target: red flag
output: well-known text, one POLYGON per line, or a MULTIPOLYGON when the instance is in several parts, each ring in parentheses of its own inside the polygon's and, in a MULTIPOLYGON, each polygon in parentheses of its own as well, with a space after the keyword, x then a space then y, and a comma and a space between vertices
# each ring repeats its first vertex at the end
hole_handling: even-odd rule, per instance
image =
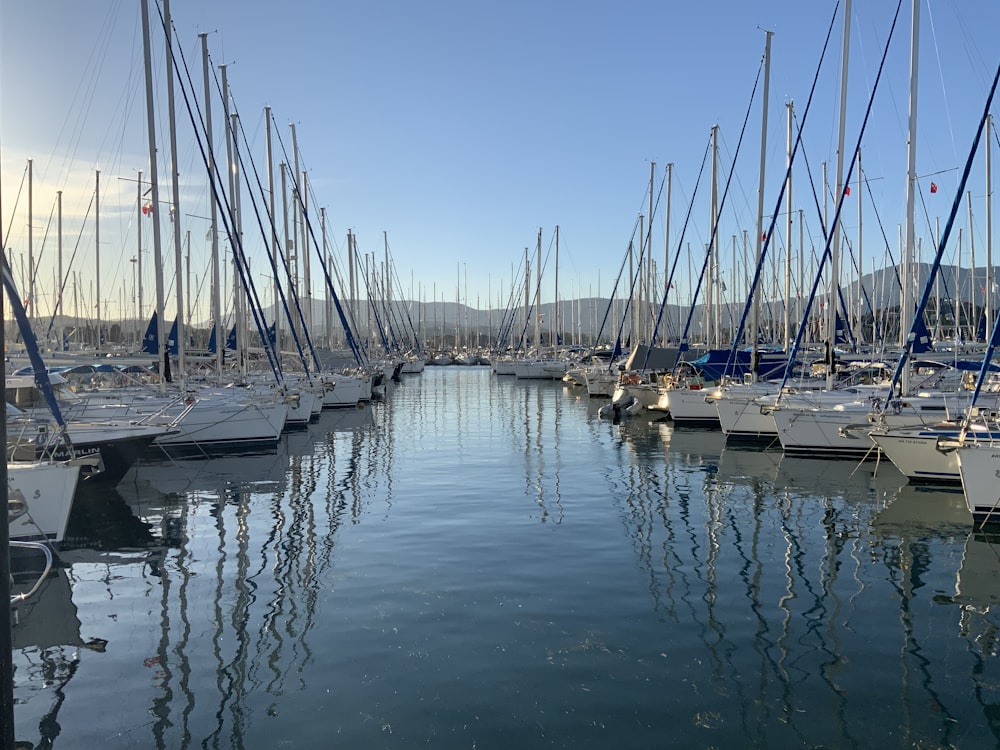
POLYGON ((938 189, 938 188, 936 184, 937 183, 931 182, 930 187, 930 192, 932 193, 936 193, 938 189))
POLYGON ((845 189, 845 196, 849 196, 851 191, 851 190, 850 186, 846 186, 845 189))

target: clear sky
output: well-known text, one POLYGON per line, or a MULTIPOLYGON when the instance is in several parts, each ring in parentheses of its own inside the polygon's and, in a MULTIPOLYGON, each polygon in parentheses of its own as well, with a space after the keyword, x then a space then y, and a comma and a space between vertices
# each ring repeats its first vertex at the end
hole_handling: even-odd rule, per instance
MULTIPOLYGON (((692 266, 700 265, 709 233, 708 170, 693 195, 713 124, 719 126, 719 194, 735 161, 734 177, 719 231, 724 269, 732 268, 732 236, 755 235, 762 109, 760 88, 751 102, 769 29, 773 34, 763 212, 774 213, 785 168, 787 103, 792 101, 803 129, 804 157, 795 164, 793 206, 803 211, 807 249, 824 245, 808 167, 818 194, 825 162, 831 183, 835 175, 844 13, 833 0, 722 0, 718 2, 514 0, 499 3, 454 0, 350 2, 173 0, 175 36, 202 99, 200 33, 207 33, 213 69, 224 63, 253 163, 263 176, 266 169, 264 107, 273 109, 276 148, 292 149, 289 124, 293 122, 313 204, 325 208, 331 247, 343 264, 348 229, 356 233, 360 251, 382 259, 384 235, 405 295, 454 300, 485 308, 518 284, 526 246, 534 253, 539 228, 546 256, 543 302, 554 296, 553 232, 560 226, 559 297, 609 295, 640 214, 646 214, 651 161, 657 192, 671 162, 670 238, 665 240, 665 192, 654 214, 653 253, 662 274, 664 245, 692 247, 692 266), (741 127, 749 112, 749 123, 737 157, 741 127), (831 28, 829 47, 820 68, 822 47, 831 28), (818 74, 812 109, 804 109, 818 74)), ((3 229, 19 275, 28 258, 27 159, 33 159, 32 253, 37 263, 38 311, 50 310, 57 255, 54 218, 56 190, 63 190, 65 274, 74 274, 76 294, 93 308, 96 259, 92 199, 101 170, 100 255, 102 309, 112 318, 131 298, 137 240, 136 172, 149 173, 140 10, 137 0, 94 2, 0 0, 0 145, 3 229)), ((920 18, 917 233, 929 243, 935 219, 945 220, 996 68, 1000 5, 996 0, 923 0, 920 18)), ((895 255, 905 212, 911 9, 904 0, 861 151, 867 186, 851 194, 863 196, 865 271, 884 264, 886 241, 895 255)), ((866 0, 852 4, 845 151, 852 154, 897 6, 896 0, 866 0)), ((192 276, 207 307, 208 188, 179 88, 177 98, 182 230, 190 233, 192 276)), ((169 200, 164 34, 153 26, 161 201, 169 200)), ((970 183, 979 263, 985 256, 985 166, 980 153, 970 183)), ((254 269, 264 269, 263 239, 244 196, 245 244, 254 269)), ((143 223, 146 306, 152 299, 150 223, 143 223)), ((168 289, 174 269, 171 224, 162 227, 168 289)), ((857 203, 845 207, 844 232, 857 235, 857 203)), ((213 101, 217 151, 223 153, 221 102, 213 101)), ((689 282, 686 248, 676 285, 681 295, 689 282)), ((968 233, 968 210, 963 206, 957 225, 968 233)), ((314 296, 324 294, 313 262, 314 296)))

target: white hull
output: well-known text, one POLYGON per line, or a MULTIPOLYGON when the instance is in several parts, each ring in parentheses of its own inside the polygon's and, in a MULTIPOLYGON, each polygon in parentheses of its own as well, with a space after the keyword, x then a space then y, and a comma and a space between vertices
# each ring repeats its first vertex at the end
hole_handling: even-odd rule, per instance
POLYGON ((80 471, 80 466, 61 463, 20 463, 8 463, 8 477, 9 493, 12 498, 23 498, 28 510, 12 520, 9 526, 9 539, 17 541, 41 541, 60 542, 64 538, 80 471))
POLYGON ((617 374, 604 368, 599 371, 587 371, 584 375, 588 396, 599 398, 611 398, 617 385, 617 374))
POLYGON ((885 456, 911 481, 953 483, 961 481, 956 449, 939 449, 940 433, 918 429, 920 430, 874 431, 869 435, 885 456))
POLYGON ((276 446, 284 429, 288 408, 284 402, 258 404, 231 399, 207 397, 199 399, 176 424, 177 432, 158 438, 154 444, 167 449, 186 447, 198 449, 263 449, 276 446))
POLYGON ((323 398, 323 409, 336 408, 356 407, 359 403, 370 401, 372 397, 372 388, 370 378, 365 378, 335 374, 323 374, 323 379, 326 386, 323 398))
MULTIPOLYGON (((903 398, 895 406, 875 415, 869 400, 860 400, 843 403, 828 403, 813 407, 781 406, 772 412, 782 447, 787 454, 823 455, 856 458, 874 458, 878 456, 878 447, 868 435, 876 426, 889 432, 901 428, 932 427, 945 419, 961 414, 969 399, 969 393, 927 394, 903 398)), ((818 394, 819 399, 830 399, 829 394, 818 394)))
POLYGON ((717 399, 716 405, 720 426, 727 438, 758 440, 777 440, 777 429, 770 410, 777 387, 762 384, 756 385, 728 387, 722 390, 721 397, 717 399))
POLYGON ((709 388, 693 389, 676 388, 669 392, 669 414, 676 425, 694 425, 710 427, 719 427, 719 416, 714 395, 719 391, 718 386, 709 388))
POLYGON ((417 374, 422 372, 425 368, 425 361, 422 359, 414 359, 405 361, 400 371, 403 374, 417 374))
POLYGON ((657 404, 659 399, 659 388, 656 384, 650 383, 640 383, 636 384, 619 382, 612 395, 612 403, 619 403, 624 402, 630 399, 634 399, 641 405, 641 409, 646 409, 657 404))
POLYGON ((567 362, 559 360, 527 360, 514 363, 513 368, 515 376, 519 379, 540 379, 561 380, 565 375, 569 366, 567 362))
POLYGON ((976 524, 1000 524, 1000 480, 997 475, 1000 471, 1000 446, 983 444, 969 444, 957 450, 961 481, 967 505, 976 524))

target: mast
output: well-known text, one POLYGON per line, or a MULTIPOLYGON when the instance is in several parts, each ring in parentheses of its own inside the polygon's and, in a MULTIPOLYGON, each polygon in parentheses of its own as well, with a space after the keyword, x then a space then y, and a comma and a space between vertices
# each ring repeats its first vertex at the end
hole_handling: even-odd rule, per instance
POLYGON ((970 286, 970 338, 972 342, 977 342, 978 320, 978 315, 976 315, 976 296, 975 291, 978 287, 975 256, 975 244, 974 240, 975 234, 972 230, 973 224, 973 219, 972 198, 971 191, 967 191, 966 195, 967 199, 968 225, 970 229, 969 234, 970 258, 971 279, 970 286))
MULTIPOLYGON (((292 242, 295 248, 292 254, 294 274, 293 276, 297 298, 306 303, 306 314, 308 323, 308 301, 304 299, 300 285, 299 270, 300 258, 308 259, 308 251, 299 241, 297 233, 301 228, 303 239, 305 235, 303 215, 305 205, 301 191, 298 186, 299 164, 299 158, 295 123, 290 123, 293 155, 293 169, 291 169, 293 217, 292 242)), ((296 318, 292 327, 300 333, 301 320, 296 318)))
POLYGON ((301 173, 301 188, 300 192, 302 205, 301 239, 302 283, 304 288, 302 297, 305 303, 305 328, 311 333, 313 329, 313 305, 311 287, 310 260, 310 242, 308 220, 308 193, 307 174, 304 169, 301 173))
POLYGON ((163 264, 159 222, 159 197, 156 140, 149 23, 148 0, 142 0, 142 16, 148 140, 150 166, 151 196, 153 229, 152 233, 154 256, 157 323, 158 365, 160 374, 159 385, 161 392, 165 390, 166 381, 170 378, 169 357, 167 352, 164 319, 164 287, 162 273, 163 264))
POLYGON ((650 335, 643 337, 649 347, 654 346, 653 335, 653 316, 651 315, 653 283, 652 268, 653 270, 652 247, 653 219, 654 205, 655 161, 650 161, 650 178, 648 202, 648 223, 646 243, 646 273, 644 277, 644 291, 643 324, 650 335))
POLYGON ((233 233, 236 240, 234 256, 235 264, 233 281, 234 293, 234 304, 236 324, 236 345, 239 356, 239 375, 241 384, 247 382, 249 373, 248 350, 246 323, 246 312, 247 296, 244 291, 242 275, 250 273, 249 265, 242 246, 241 188, 237 133, 239 132, 239 114, 231 113, 229 117, 231 131, 233 136, 232 149, 232 161, 230 167, 234 188, 232 193, 234 218, 233 225, 233 233))
MULTIPOLYGON (((100 224, 99 220, 100 212, 100 171, 97 170, 95 176, 95 243, 96 287, 96 321, 97 335, 96 348, 99 353, 102 349, 102 326, 101 305, 100 241, 100 224)), ((34 300, 33 297, 30 301, 32 310, 34 307, 34 300)))
POLYGON ((553 320, 556 346, 560 345, 560 326, 559 303, 558 281, 559 263, 559 226, 555 225, 555 264, 554 271, 555 275, 554 294, 554 301, 555 303, 553 320))
POLYGON ((541 345, 540 317, 541 311, 541 249, 542 231, 540 227, 537 234, 536 257, 536 285, 535 304, 534 327, 534 345, 537 353, 541 345))
POLYGON ((27 279, 28 301, 28 320, 34 327, 35 307, 35 284, 33 242, 33 160, 29 158, 27 163, 28 171, 28 194, 27 198, 28 208, 28 270, 27 279))
MULTIPOLYGON (((57 193, 57 235, 58 265, 57 269, 58 279, 56 287, 56 313, 59 323, 57 330, 58 341, 57 346, 60 351, 63 349, 64 333, 62 297, 63 275, 63 252, 62 199, 62 192, 60 189, 57 193)), ((141 222, 137 223, 141 228, 141 222)))
POLYGON ((279 239, 277 235, 277 219, 275 209, 275 190, 273 170, 273 158, 271 126, 272 122, 271 109, 268 105, 264 107, 266 125, 265 134, 268 192, 268 207, 271 224, 271 236, 270 247, 272 262, 272 266, 275 270, 272 287, 274 306, 274 315, 275 345, 280 352, 280 322, 282 316, 278 314, 279 306, 279 275, 276 270, 282 265, 279 250, 279 239))
POLYGON ((526 330, 529 318, 530 302, 530 266, 528 248, 525 246, 525 271, 524 294, 524 323, 522 327, 521 339, 523 344, 524 332, 526 330))
POLYGON ((230 245, 233 262, 234 326, 236 343, 236 353, 239 369, 239 378, 241 383, 245 382, 247 366, 244 343, 245 333, 241 328, 243 324, 242 309, 242 295, 239 290, 240 280, 239 266, 241 262, 238 257, 240 250, 240 229, 238 223, 239 182, 237 174, 237 158, 235 152, 235 128, 238 116, 230 114, 229 101, 228 74, 227 65, 219 65, 221 76, 221 85, 223 101, 223 114, 225 125, 226 148, 228 167, 227 172, 231 199, 229 209, 230 245))
POLYGON ((986 277, 985 281, 986 295, 986 331, 993 331, 994 322, 994 273, 992 261, 992 206, 991 147, 990 133, 992 129, 992 114, 987 114, 984 127, 986 183, 986 214, 985 218, 986 234, 986 277))
MULTIPOLYGON (((348 260, 347 261, 349 277, 350 295, 350 303, 351 317, 353 321, 357 321, 357 290, 355 250, 354 238, 351 230, 348 230, 347 243, 348 260)), ((435 299, 435 313, 436 311, 436 298, 435 299)), ((436 297, 436 288, 434 292, 436 297)))
POLYGON ((709 347, 717 346, 720 338, 717 307, 714 303, 716 265, 718 257, 718 232, 712 231, 718 218, 718 125, 713 125, 711 138, 712 146, 711 202, 710 209, 711 213, 709 229, 712 242, 708 249, 709 257, 708 271, 706 281, 706 321, 710 323, 706 328, 706 338, 712 338, 708 343, 709 347))
MULTIPOLYGON (((835 381, 834 352, 836 344, 836 324, 838 312, 840 277, 840 223, 838 219, 836 226, 832 227, 830 291, 827 302, 827 345, 829 349, 829 358, 827 370, 827 388, 832 389, 835 381)), ((844 148, 846 120, 848 75, 851 13, 852 0, 845 0, 844 11, 844 25, 841 76, 840 107, 838 130, 838 147, 835 179, 836 195, 839 204, 843 197, 844 148)))
POLYGON ((859 346, 863 345, 864 330, 860 323, 863 319, 863 303, 864 295, 863 272, 863 228, 862 171, 861 148, 857 155, 857 172, 858 176, 857 193, 857 221, 858 225, 856 242, 857 250, 858 283, 857 300, 857 324, 854 330, 858 333, 859 346))
MULTIPOLYGON (((669 257, 670 235, 671 202, 672 180, 672 163, 667 163, 666 168, 667 191, 666 202, 665 229, 664 238, 664 295, 668 294, 669 290, 669 282, 670 268, 669 257)), ((663 334, 661 334, 661 339, 666 339, 666 330, 669 326, 665 325, 663 334)))
MULTIPOLYGON (((332 300, 330 294, 330 285, 325 285, 324 323, 326 344, 328 349, 333 350, 333 321, 332 300)), ((326 264, 328 268, 332 266, 332 261, 329 255, 326 222, 326 208, 321 208, 320 220, 324 263, 326 264)))
POLYGON ((793 221, 792 198, 792 162, 793 140, 793 118, 794 104, 790 100, 786 105, 787 121, 786 148, 787 178, 786 183, 786 249, 784 275, 784 296, 783 325, 784 337, 783 348, 786 353, 790 353, 792 340, 791 333, 791 286, 792 264, 792 225, 793 221))
MULTIPOLYGON (((213 196, 209 201, 211 242, 211 267, 212 277, 211 314, 216 333, 215 371, 217 378, 221 378, 224 361, 224 354, 228 338, 221 312, 221 291, 217 204, 213 196)), ((200 34, 202 50, 202 65, 204 96, 205 122, 209 179, 210 185, 215 185, 218 178, 217 166, 214 157, 214 135, 211 111, 211 92, 209 70, 209 58, 206 33, 200 34)))
MULTIPOLYGON (((913 313, 913 303, 911 299, 909 275, 914 253, 914 224, 916 177, 917 90, 918 62, 919 19, 920 4, 919 0, 915 0, 911 3, 912 11, 910 63, 909 117, 908 122, 906 197, 906 220, 903 259, 902 287, 899 325, 900 331, 900 344, 905 350, 907 331, 904 327, 902 315, 913 313)), ((901 374, 901 392, 907 394, 909 385, 908 368, 904 368, 901 374)))
MULTIPOLYGON (((143 200, 142 181, 142 171, 139 169, 137 184, 137 216, 141 217, 137 223, 137 245, 136 266, 137 324, 140 327, 138 333, 141 340, 143 328, 142 329, 144 317, 143 313, 142 274, 142 217, 148 215, 142 211, 143 200)), ((60 271, 60 276, 62 279, 62 271, 60 271)), ((60 294, 60 305, 62 299, 60 294)))
MULTIPOLYGON (((774 31, 765 31, 764 75, 762 95, 762 117, 757 210, 757 221, 755 245, 755 268, 759 267, 761 261, 764 227, 763 218, 764 204, 765 171, 767 140, 767 132, 771 46, 774 31)), ((754 290, 748 290, 753 296, 751 312, 752 379, 756 380, 758 372, 758 338, 760 311, 759 294, 754 290)), ((734 348, 739 342, 733 341, 734 348)))
POLYGON ((185 354, 186 327, 184 298, 183 253, 181 236, 179 200, 179 175, 177 161, 177 141, 176 136, 172 44, 172 22, 169 9, 169 0, 163 0, 166 55, 166 69, 169 131, 171 162, 171 186, 172 196, 171 203, 175 258, 175 271, 177 330, 178 374, 182 385, 186 373, 185 354))

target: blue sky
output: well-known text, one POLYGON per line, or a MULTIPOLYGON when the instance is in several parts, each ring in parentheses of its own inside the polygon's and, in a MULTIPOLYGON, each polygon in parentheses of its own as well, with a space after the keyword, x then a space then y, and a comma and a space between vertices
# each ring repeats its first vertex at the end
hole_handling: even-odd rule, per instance
MULTIPOLYGON (((665 206, 654 215, 653 254, 662 273, 664 245, 692 247, 692 265, 700 264, 709 234, 708 177, 691 200, 712 125, 720 127, 720 180, 730 172, 747 109, 751 114, 719 232, 724 271, 732 266, 732 237, 754 232, 762 103, 751 98, 768 28, 773 34, 764 207, 772 213, 785 168, 787 101, 801 119, 828 29, 834 27, 803 136, 807 161, 817 182, 825 161, 832 181, 836 160, 843 8, 828 0, 725 0, 715 3, 549 1, 328 3, 176 0, 170 5, 177 37, 201 97, 200 33, 207 32, 213 65, 227 64, 232 93, 257 169, 265 171, 263 107, 270 106, 284 147, 291 150, 289 123, 295 123, 301 158, 316 205, 326 208, 331 247, 343 262, 348 228, 357 234, 360 250, 382 260, 384 232, 405 295, 456 299, 484 308, 508 292, 527 246, 533 253, 540 228, 547 260, 542 299, 554 296, 553 231, 560 225, 559 297, 610 294, 640 213, 646 214, 651 161, 657 187, 672 162, 671 237, 664 238, 665 206), (681 225, 690 204, 692 221, 682 239, 681 225)), ((93 304, 95 263, 93 216, 83 221, 101 170, 101 307, 113 318, 129 299, 137 243, 136 172, 148 173, 139 3, 133 1, 4 3, 0 4, 0 133, 3 227, 16 266, 27 263, 26 160, 33 159, 33 253, 40 262, 38 311, 50 309, 56 259, 55 228, 50 222, 57 190, 63 190, 65 267, 71 267, 79 297, 93 304)), ((945 220, 998 59, 995 42, 1000 6, 995 0, 925 0, 921 7, 918 152, 918 235, 929 244, 935 219, 945 220)), ((866 272, 885 259, 886 237, 894 255, 904 215, 911 12, 904 1, 863 145, 866 272)), ((846 150, 853 150, 896 7, 892 0, 853 3, 846 150)), ((208 191, 187 114, 178 112, 182 229, 191 232, 192 274, 206 306, 208 191)), ((168 197, 163 31, 153 33, 162 191, 168 197)), ((822 249, 821 231, 804 159, 797 162, 793 205, 804 211, 806 244, 822 249)), ((985 168, 980 154, 970 183, 979 263, 985 255, 985 168)), ((253 219, 245 216, 246 247, 255 269, 263 269, 263 241, 253 219)), ((171 225, 163 223, 165 271, 174 270, 171 225)), ((844 232, 857 234, 857 204, 845 207, 844 232)), ((676 286, 683 302, 689 264, 685 253, 676 286)), ((146 305, 152 298, 151 263, 146 262, 146 305)), ((314 295, 323 295, 313 260, 314 295)), ((222 121, 219 101, 212 103, 216 126, 222 121)), ((957 222, 969 236, 966 208, 957 222)))

